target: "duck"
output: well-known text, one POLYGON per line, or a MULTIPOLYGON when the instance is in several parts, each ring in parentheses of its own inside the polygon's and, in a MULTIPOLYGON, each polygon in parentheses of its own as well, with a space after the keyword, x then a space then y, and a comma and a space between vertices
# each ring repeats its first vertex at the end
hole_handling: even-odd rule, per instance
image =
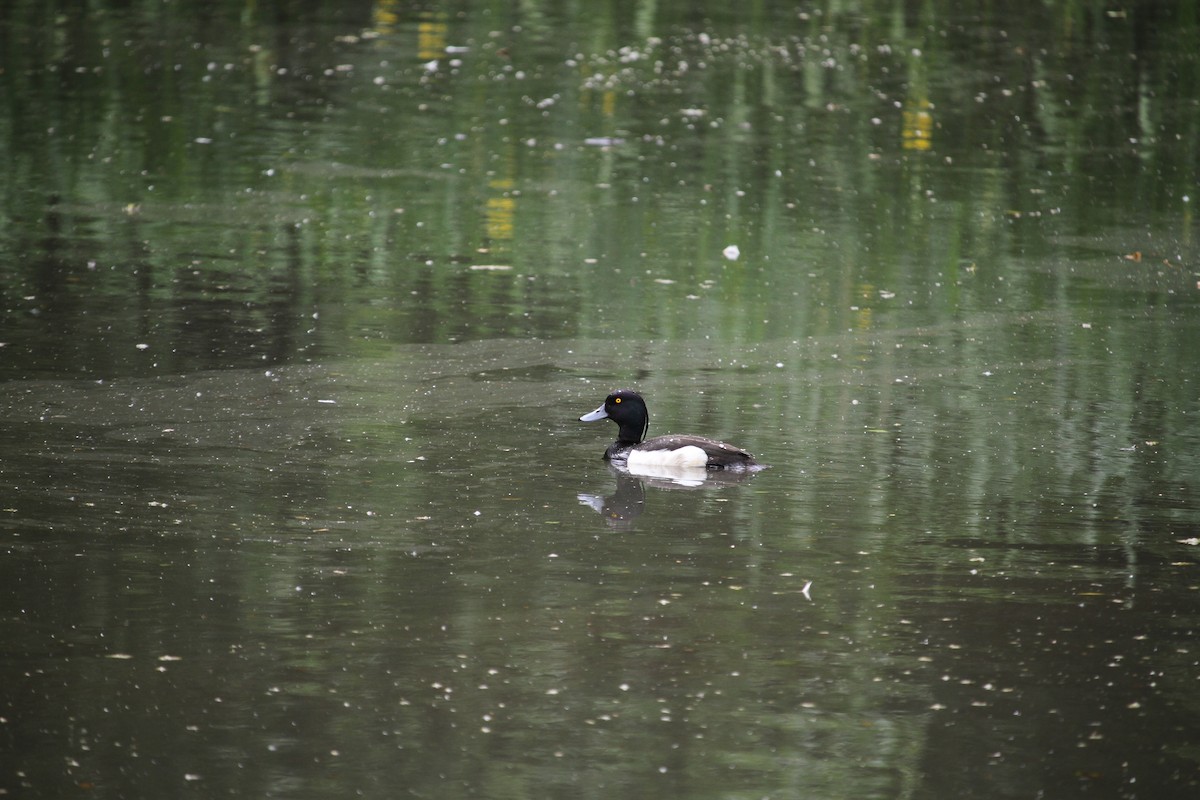
POLYGON ((649 423, 648 408, 642 396, 633 390, 621 389, 609 394, 602 405, 595 410, 579 417, 581 423, 610 419, 619 426, 618 439, 605 450, 603 458, 613 464, 624 465, 631 470, 648 467, 680 467, 745 471, 761 469, 762 465, 747 451, 733 445, 696 435, 666 435, 646 439, 649 423))

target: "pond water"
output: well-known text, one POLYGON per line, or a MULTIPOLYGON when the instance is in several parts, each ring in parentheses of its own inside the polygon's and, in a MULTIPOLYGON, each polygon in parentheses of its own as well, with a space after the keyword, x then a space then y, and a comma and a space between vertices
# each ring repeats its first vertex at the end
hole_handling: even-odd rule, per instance
POLYGON ((376 3, 88 4, 17 3, 0 22, 0 148, 6 175, 0 230, 0 794, 24 797, 1054 797, 1193 798, 1200 789, 1200 288, 1195 216, 1200 140, 1200 28, 1185 4, 1078 2, 962 13, 957 4, 641 3, 376 3), (769 469, 700 481, 627 475, 600 459, 616 428, 577 421, 616 387, 638 388, 650 402, 651 433, 696 432, 751 450, 769 469))

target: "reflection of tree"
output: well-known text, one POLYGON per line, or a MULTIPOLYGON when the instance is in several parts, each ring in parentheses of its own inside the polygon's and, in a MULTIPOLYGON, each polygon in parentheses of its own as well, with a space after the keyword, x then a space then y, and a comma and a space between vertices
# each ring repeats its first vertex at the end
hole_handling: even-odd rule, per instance
MULTIPOLYGON (((265 14, 222 18, 219 5, 202 19, 201 38, 236 20, 235 34, 197 49, 186 8, 162 38, 122 39, 120 24, 138 24, 137 11, 85 26, 68 13, 51 25, 16 18, 5 30, 21 40, 0 55, 11 91, 8 217, 36 227, 49 183, 85 261, 121 263, 102 230, 123 224, 118 209, 140 207, 151 256, 139 273, 160 303, 180 304, 169 275, 183 261, 206 286, 228 285, 215 253, 265 252, 255 269, 285 272, 282 280, 248 280, 242 299, 261 305, 282 286, 307 287, 285 310, 298 329, 310 305, 386 294, 422 307, 393 321, 401 326, 436 309, 438 323, 422 335, 457 338, 513 332, 603 332, 608 319, 577 312, 572 275, 591 257, 601 271, 628 270, 604 285, 607 299, 642 319, 644 337, 678 333, 680 323, 746 342, 813 329, 838 330, 861 288, 895 290, 939 276, 935 300, 951 314, 979 300, 960 272, 978 250, 1038 248, 1037 233, 1010 221, 1058 216, 1057 226, 1095 227, 1143 208, 1182 209, 1179 234, 1186 238, 1197 144, 1196 77, 1168 55, 1195 50, 1196 27, 1151 3, 1114 13, 1100 2, 1034 10, 1018 21, 997 8, 966 24, 946 5, 928 2, 916 16, 899 3, 868 14, 752 10, 741 33, 673 26, 671 6, 641 4, 629 19, 607 5, 589 16, 581 46, 564 52, 547 8, 523 6, 525 30, 498 34, 490 19, 434 11, 416 16, 388 2, 338 16, 360 24, 356 35, 330 36, 302 18, 283 40, 273 37, 265 14), (502 242, 510 231, 514 274, 536 265, 549 295, 569 298, 528 317, 531 300, 514 297, 477 327, 478 308, 445 297, 454 287, 495 278, 441 274, 502 242), (643 261, 685 290, 652 300, 634 265, 643 261), (223 224, 179 226, 171 222, 206 203, 223 224), (734 242, 749 256, 733 266, 711 255, 734 242), (1104 175, 1103 203, 1095 203, 1094 180, 1060 180, 1063 175, 1104 175), (621 137, 623 145, 580 148, 588 136, 621 137), (300 257, 299 282, 294 277, 285 248, 300 257)), ((83 303, 129 293, 127 272, 102 269, 80 275, 83 303)), ((1012 300, 1037 303, 1049 284, 1011 277, 1005 288, 1012 300)), ((6 264, 6 283, 17 283, 35 260, 6 264)), ((226 325, 260 328, 231 310, 226 325)), ((349 317, 327 317, 327 325, 355 325, 349 317)))

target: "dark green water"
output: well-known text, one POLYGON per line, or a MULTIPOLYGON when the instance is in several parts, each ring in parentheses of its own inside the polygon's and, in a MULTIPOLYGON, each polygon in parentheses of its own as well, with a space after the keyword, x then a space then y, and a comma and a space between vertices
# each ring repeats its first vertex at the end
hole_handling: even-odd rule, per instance
POLYGON ((61 5, 21 2, 0 13, 0 639, 0 792, 17 797, 564 797, 1193 798, 1200 782, 1200 288, 1195 213, 1200 142, 1200 36, 1194 4, 1020 4, 964 14, 957 4, 520 3, 186 3, 61 5), (736 442, 771 466, 756 476, 691 485, 614 473, 599 458, 616 429, 575 421, 618 385, 639 388, 651 402, 651 433, 695 432, 736 442))

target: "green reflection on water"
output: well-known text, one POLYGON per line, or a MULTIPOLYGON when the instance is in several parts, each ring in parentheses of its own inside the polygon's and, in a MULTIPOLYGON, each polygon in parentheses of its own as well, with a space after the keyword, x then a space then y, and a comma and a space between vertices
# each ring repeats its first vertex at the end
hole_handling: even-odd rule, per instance
MULTIPOLYGON (((624 40, 620 13, 591 20, 581 38, 568 17, 548 26, 543 11, 509 29, 487 14, 431 14, 391 5, 334 16, 318 4, 282 36, 255 13, 220 38, 188 24, 187 9, 164 12, 169 23, 133 40, 125 32, 148 24, 134 12, 104 13, 85 26, 73 14, 16 16, 5 29, 23 47, 5 49, 11 92, 5 279, 11 368, 27 374, 73 368, 105 374, 354 355, 377 338, 437 342, 502 337, 674 338, 705 333, 738 343, 878 327, 890 307, 934 307, 944 322, 993 306, 1086 308, 1085 281, 1158 293, 1190 287, 1190 186, 1197 110, 1186 93, 1188 69, 1157 66, 1195 35, 1194 27, 1155 28, 1161 12, 1148 6, 1118 17, 1084 6, 1006 31, 1003 20, 964 20, 929 7, 925 18, 760 8, 744 32, 719 35, 678 26, 667 9, 637 17, 636 38, 624 40), (129 350, 149 337, 162 357, 149 365, 129 350), (1063 240, 1080 242, 1078 259, 1058 259, 1063 240), (1128 52, 1145 52, 1146 69, 1131 75, 1128 52), (1159 228, 1152 240, 1136 234, 1141 219, 1159 228), (738 262, 720 256, 729 243, 741 248, 738 262)), ((236 19, 217 11, 205 21, 215 32, 236 19)))

